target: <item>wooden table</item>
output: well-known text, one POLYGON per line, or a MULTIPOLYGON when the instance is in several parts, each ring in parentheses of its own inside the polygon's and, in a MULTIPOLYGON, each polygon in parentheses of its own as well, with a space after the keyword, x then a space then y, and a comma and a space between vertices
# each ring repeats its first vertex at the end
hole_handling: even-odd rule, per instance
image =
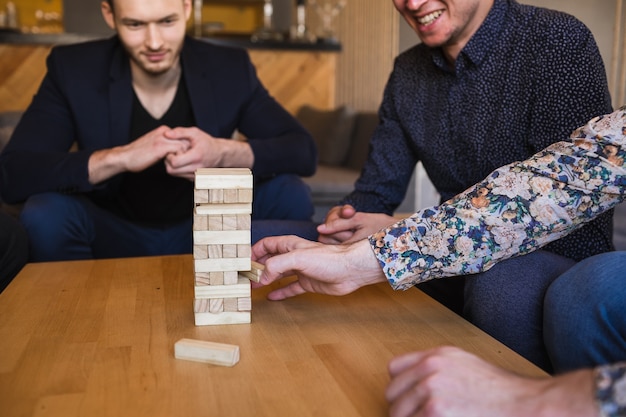
POLYGON ((349 296, 334 297, 309 294, 281 302, 272 302, 265 299, 268 288, 253 290, 252 324, 194 327, 192 307, 193 291, 192 256, 174 256, 29 264, 0 296, 0 416, 134 416, 287 416, 385 416, 388 412, 383 390, 388 382, 387 363, 393 356, 404 352, 446 344, 461 346, 507 368, 531 375, 543 375, 542 371, 416 289, 396 293, 385 284, 364 288, 349 296), (182 337, 240 345, 241 361, 231 368, 174 359, 173 346, 182 337))

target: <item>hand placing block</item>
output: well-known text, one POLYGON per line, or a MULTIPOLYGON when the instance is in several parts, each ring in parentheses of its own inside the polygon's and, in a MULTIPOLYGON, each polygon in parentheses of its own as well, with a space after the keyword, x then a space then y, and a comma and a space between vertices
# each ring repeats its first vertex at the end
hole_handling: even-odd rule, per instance
POLYGON ((239 346, 235 345, 189 339, 181 339, 175 343, 174 349, 175 353, 175 358, 180 359, 205 363, 223 366, 234 366, 239 360, 240 355, 239 346))
POLYGON ((264 265, 259 263, 255 261, 251 261, 251 267, 250 271, 240 271, 239 273, 240 275, 245 277, 252 281, 256 282, 260 282, 260 277, 264 269, 264 265))

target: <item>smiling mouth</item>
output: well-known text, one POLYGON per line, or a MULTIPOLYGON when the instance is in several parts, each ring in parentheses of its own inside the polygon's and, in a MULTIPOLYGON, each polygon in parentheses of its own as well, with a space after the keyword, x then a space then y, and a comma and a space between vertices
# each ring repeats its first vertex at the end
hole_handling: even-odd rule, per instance
POLYGON ((417 19, 417 22, 421 25, 427 25, 431 23, 437 19, 437 18, 443 14, 443 10, 437 10, 427 15, 417 19))

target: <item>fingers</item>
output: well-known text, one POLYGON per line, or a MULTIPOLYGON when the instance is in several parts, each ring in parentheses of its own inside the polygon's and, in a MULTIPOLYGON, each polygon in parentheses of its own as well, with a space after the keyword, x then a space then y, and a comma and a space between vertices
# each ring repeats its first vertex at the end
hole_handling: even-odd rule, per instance
POLYGON ((298 249, 309 248, 317 246, 319 244, 296 236, 290 235, 288 236, 279 236, 269 237, 262 239, 253 245, 251 249, 252 255, 252 259, 258 262, 264 263, 270 257, 275 255, 282 254, 298 249))
POLYGON ((394 357, 389 363, 388 368, 389 372, 392 377, 419 363, 428 353, 428 351, 417 351, 394 357))
POLYGON ((428 370, 420 365, 425 358, 431 355, 432 351, 417 351, 396 357, 389 362, 389 371, 391 379, 385 393, 386 397, 390 404, 390 416, 395 417, 406 417, 416 415, 418 410, 422 407, 428 393, 428 391, 421 387, 422 383, 431 374, 428 370))
MULTIPOLYGON (((353 238, 354 232, 350 230, 351 231, 345 231, 337 233, 329 234, 324 234, 320 233, 318 237, 318 241, 325 244, 330 244, 334 245, 341 244, 353 238)), ((319 233, 319 226, 318 231, 319 233)))

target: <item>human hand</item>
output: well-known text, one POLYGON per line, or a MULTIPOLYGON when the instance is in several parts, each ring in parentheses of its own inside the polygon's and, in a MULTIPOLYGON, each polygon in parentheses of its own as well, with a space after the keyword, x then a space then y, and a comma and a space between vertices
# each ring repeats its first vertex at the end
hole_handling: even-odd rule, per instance
POLYGON ((598 415, 593 404, 593 377, 590 370, 579 371, 554 378, 531 378, 518 375, 495 366, 470 353, 455 347, 439 347, 434 349, 409 353, 395 358, 388 364, 391 380, 386 391, 386 397, 390 404, 390 417, 511 417, 572 416, 589 417, 598 415))
POLYGON ((220 167, 243 167, 252 168, 254 158, 251 148, 246 142, 214 137, 196 127, 178 127, 166 133, 167 138, 190 143, 188 147, 184 152, 176 152, 168 154, 165 160, 167 172, 171 175, 193 180, 197 168, 220 167))
POLYGON ((256 243, 252 248, 252 259, 265 265, 264 270, 260 278, 260 283, 266 285, 286 277, 296 275, 298 279, 268 294, 268 298, 272 300, 281 300, 308 292, 332 295, 344 295, 350 293, 363 286, 387 281, 369 244, 366 240, 350 245, 327 245, 307 240, 294 236, 277 236, 263 239, 256 243))
POLYGON ((389 225, 393 224, 397 220, 390 216, 380 213, 373 213, 357 212, 352 205, 335 206, 329 211, 324 222, 318 226, 317 230, 320 234, 318 240, 323 243, 329 244, 350 243, 363 239, 389 225))
POLYGON ((100 150, 93 153, 90 158, 88 164, 89 178, 91 183, 96 184, 122 172, 140 172, 160 161, 168 155, 185 152, 190 145, 188 141, 171 139, 166 136, 170 129, 166 126, 160 126, 126 145, 113 148, 100 150))

